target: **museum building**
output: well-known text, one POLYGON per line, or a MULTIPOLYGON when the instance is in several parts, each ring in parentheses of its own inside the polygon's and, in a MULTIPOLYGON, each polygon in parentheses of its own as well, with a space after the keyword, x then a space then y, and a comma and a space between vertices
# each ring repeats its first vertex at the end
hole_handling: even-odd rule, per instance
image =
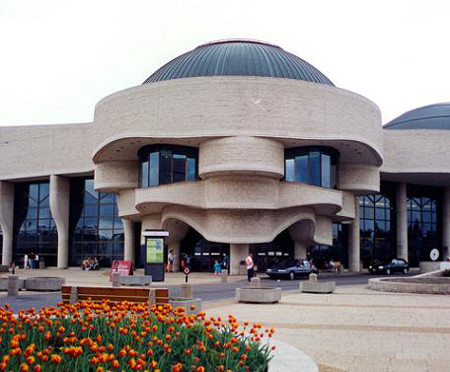
POLYGON ((78 266, 85 257, 97 257, 103 267, 118 259, 133 260, 137 268, 144 264, 143 231, 164 229, 168 231, 167 248, 175 252, 175 267, 179 268, 181 256, 189 256, 193 270, 210 270, 215 260, 221 260, 224 253, 231 255, 231 273, 238 273, 240 262, 252 251, 261 269, 285 257, 312 258, 319 264, 330 259, 339 260, 352 271, 359 271, 375 259, 406 258, 413 267, 429 259, 430 250, 437 248, 441 257, 450 255, 450 103, 437 104, 412 110, 382 127, 380 109, 371 101, 357 94, 337 87, 323 74, 305 61, 275 45, 252 40, 224 40, 201 45, 165 64, 140 85, 107 96, 96 105, 93 123, 0 127, 0 249, 3 264, 21 263, 25 254, 37 253, 47 266, 67 267, 78 266))

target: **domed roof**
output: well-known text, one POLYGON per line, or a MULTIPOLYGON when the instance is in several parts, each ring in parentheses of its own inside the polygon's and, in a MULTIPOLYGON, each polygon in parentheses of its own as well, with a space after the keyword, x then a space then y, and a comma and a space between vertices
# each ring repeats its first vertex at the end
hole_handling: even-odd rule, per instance
POLYGON ((163 66, 150 76, 143 84, 167 80, 203 76, 259 76, 302 80, 321 84, 334 85, 329 79, 318 70, 307 62, 275 45, 269 44, 264 42, 238 39, 239 40, 223 40, 204 44, 174 59, 163 66))
POLYGON ((384 126, 385 129, 427 129, 450 130, 450 103, 438 103, 440 104, 435 104, 418 108, 407 112, 393 120, 384 126))

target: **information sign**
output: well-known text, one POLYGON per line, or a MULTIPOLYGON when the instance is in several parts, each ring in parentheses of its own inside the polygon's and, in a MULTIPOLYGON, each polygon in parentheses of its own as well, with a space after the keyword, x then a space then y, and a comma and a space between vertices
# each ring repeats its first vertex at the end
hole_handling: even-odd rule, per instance
POLYGON ((146 264, 164 264, 164 239, 159 237, 152 237, 146 239, 146 264))

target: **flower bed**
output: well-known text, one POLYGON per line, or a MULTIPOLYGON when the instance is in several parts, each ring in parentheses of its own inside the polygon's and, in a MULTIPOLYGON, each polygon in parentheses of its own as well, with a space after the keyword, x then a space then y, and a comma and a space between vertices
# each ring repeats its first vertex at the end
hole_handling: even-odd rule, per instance
POLYGON ((270 346, 262 341, 262 337, 271 337, 274 330, 262 330, 260 323, 250 327, 247 322, 240 324, 231 316, 225 320, 218 318, 206 318, 204 313, 187 316, 183 308, 172 309, 170 305, 148 307, 148 304, 114 303, 104 302, 100 304, 89 302, 82 302, 74 305, 66 305, 60 304, 56 307, 43 308, 38 311, 31 309, 21 312, 15 317, 8 307, 0 309, 0 371, 131 371, 129 370, 170 372, 193 371, 198 372, 231 371, 236 372, 245 371, 262 372, 267 370, 268 363, 272 356, 270 346))

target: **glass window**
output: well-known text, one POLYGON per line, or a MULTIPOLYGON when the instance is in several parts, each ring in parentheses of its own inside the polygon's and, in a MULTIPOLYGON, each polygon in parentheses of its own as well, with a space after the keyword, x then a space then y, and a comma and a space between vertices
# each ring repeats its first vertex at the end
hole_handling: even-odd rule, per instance
POLYGON ((118 215, 117 200, 115 194, 109 193, 98 193, 96 198, 92 198, 92 188, 93 180, 89 179, 73 179, 71 182, 71 193, 70 224, 69 222, 70 238, 69 259, 70 265, 81 265, 82 261, 88 257, 97 258, 101 266, 110 266, 112 260, 119 259, 123 259, 123 246, 124 242, 122 222, 118 215), (91 204, 84 204, 83 201, 89 201, 91 204), (114 245, 107 242, 114 241, 114 245))
POLYGON ((306 183, 311 185, 329 188, 337 188, 337 166, 339 154, 335 149, 324 147, 304 147, 302 148, 285 149, 285 180, 288 182, 295 182, 306 183))
MULTIPOLYGON (((157 186, 159 183, 159 152, 154 152, 150 154, 150 175, 149 182, 147 182, 148 187, 149 186, 157 186)), ((143 187, 147 187, 145 186, 143 185, 143 187)))
POLYGON ((321 159, 321 166, 322 186, 330 189, 331 185, 331 159, 330 155, 322 154, 321 159))
POLYGON ((295 181, 294 176, 294 168, 295 170, 294 163, 294 159, 286 159, 285 166, 285 177, 286 181, 290 182, 294 182, 295 181))
POLYGON ((151 145, 139 149, 139 156, 141 163, 141 187, 155 186, 177 182, 189 181, 193 181, 198 179, 197 161, 198 157, 198 149, 184 146, 168 145, 151 145), (148 171, 143 168, 148 161, 149 165, 148 171))
POLYGON ((45 182, 21 183, 15 184, 15 192, 17 196, 15 199, 14 208, 13 247, 13 251, 14 261, 19 265, 23 265, 23 259, 25 254, 36 254, 49 266, 55 266, 57 258, 57 236, 56 229, 49 206, 49 181, 45 182))

